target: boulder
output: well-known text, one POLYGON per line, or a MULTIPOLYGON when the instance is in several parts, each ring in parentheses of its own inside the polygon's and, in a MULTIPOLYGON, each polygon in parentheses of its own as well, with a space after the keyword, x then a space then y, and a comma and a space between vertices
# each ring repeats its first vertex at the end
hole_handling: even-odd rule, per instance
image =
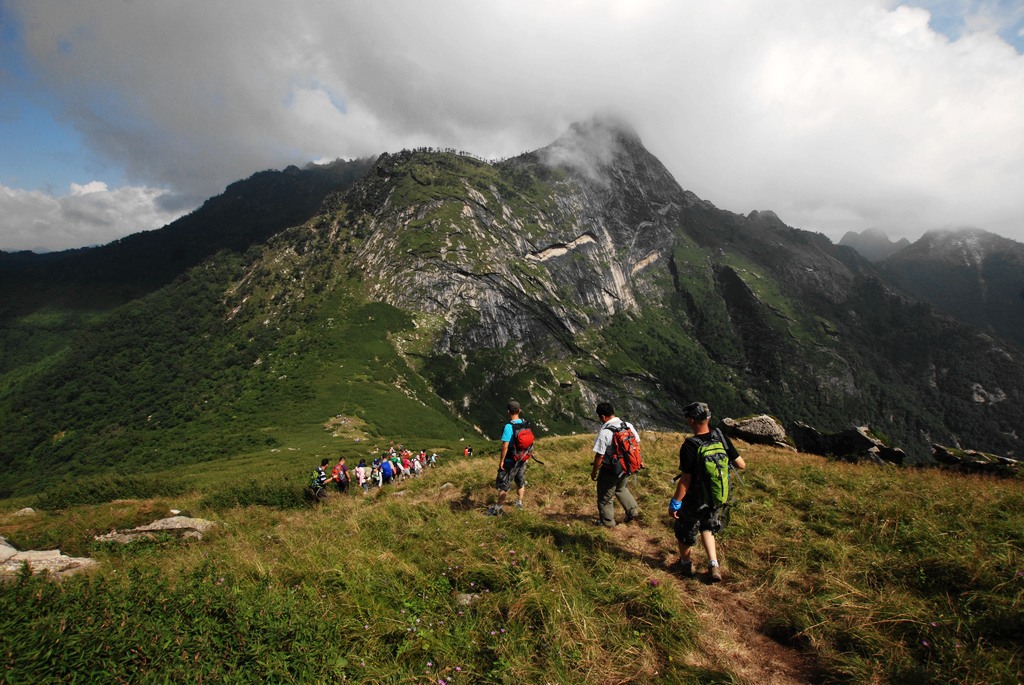
POLYGON ((802 422, 795 422, 790 426, 789 433, 799 451, 833 458, 854 463, 865 461, 881 465, 896 464, 903 464, 906 456, 902 449, 890 447, 872 434, 869 428, 865 426, 857 427, 831 434, 824 435, 812 427, 802 422))
POLYGON ((789 442, 785 429, 775 418, 764 414, 740 419, 724 418, 719 426, 725 434, 754 444, 765 444, 792 450, 796 450, 789 442))

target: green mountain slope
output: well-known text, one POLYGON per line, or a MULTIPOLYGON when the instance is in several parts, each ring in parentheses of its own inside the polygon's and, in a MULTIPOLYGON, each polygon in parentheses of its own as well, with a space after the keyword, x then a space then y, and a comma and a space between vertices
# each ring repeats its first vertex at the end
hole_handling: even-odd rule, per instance
POLYGON ((452 441, 497 430, 506 399, 517 397, 543 430, 559 433, 590 429, 594 401, 609 397, 622 414, 647 427, 678 427, 681 405, 698 397, 711 403, 718 417, 768 411, 785 421, 803 420, 827 430, 864 422, 924 460, 931 440, 1013 454, 1023 417, 1024 367, 1013 351, 890 290, 875 267, 817 234, 791 229, 768 211, 745 217, 721 210, 682 189, 632 132, 618 124, 598 121, 576 126, 547 148, 495 164, 448 152, 418 150, 383 155, 351 189, 330 195, 307 220, 243 250, 215 253, 170 283, 65 333, 8 342, 47 312, 42 303, 27 315, 11 315, 3 344, 28 351, 0 377, 0 411, 11 419, 1 447, 0 493, 38 489, 40 475, 187 462, 322 440, 326 421, 338 415, 356 420, 367 435, 452 441))

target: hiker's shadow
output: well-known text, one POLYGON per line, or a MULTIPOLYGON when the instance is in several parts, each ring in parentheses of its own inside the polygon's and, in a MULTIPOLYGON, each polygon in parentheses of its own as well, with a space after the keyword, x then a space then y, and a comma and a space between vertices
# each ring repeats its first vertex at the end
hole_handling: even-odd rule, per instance
POLYGON ((565 513, 546 515, 544 521, 540 522, 533 520, 524 524, 524 528, 532 537, 550 537, 557 548, 561 550, 572 550, 587 554, 603 551, 623 560, 632 561, 637 560, 651 568, 667 570, 671 567, 670 560, 672 552, 665 551, 661 540, 651 537, 651 551, 638 551, 628 548, 612 535, 606 534, 613 532, 595 524, 594 516, 565 513), (578 527, 582 523, 585 529, 578 527))

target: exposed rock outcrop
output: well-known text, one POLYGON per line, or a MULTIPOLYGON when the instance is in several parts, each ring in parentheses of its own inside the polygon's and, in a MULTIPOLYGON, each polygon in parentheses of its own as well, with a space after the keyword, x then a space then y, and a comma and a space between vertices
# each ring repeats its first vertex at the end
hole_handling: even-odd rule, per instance
POLYGON ((764 414, 740 419, 724 418, 720 426, 723 432, 730 437, 736 437, 749 443, 770 445, 795 451, 793 445, 788 441, 785 429, 775 418, 768 415, 764 414))
POLYGON ((855 463, 866 461, 882 465, 891 464, 902 465, 907 457, 903 450, 885 445, 881 440, 874 436, 866 426, 857 427, 827 435, 822 434, 814 428, 802 422, 795 422, 790 426, 789 433, 799 451, 810 453, 855 463))
POLYGON ((943 467, 967 473, 981 473, 1006 477, 1012 477, 1020 474, 1020 461, 1010 458, 972 450, 964 450, 947 447, 933 443, 932 450, 932 455, 939 464, 943 467))
POLYGON ((169 533, 183 539, 200 540, 205 532, 218 524, 204 519, 176 515, 168 518, 161 519, 149 524, 124 531, 112 531, 106 534, 95 536, 94 539, 99 542, 110 542, 127 543, 141 540, 154 539, 158 533, 169 533))
POLYGON ((45 573, 58 578, 69 576, 83 570, 97 566, 98 562, 93 559, 67 556, 57 550, 37 551, 39 550, 19 551, 4 538, 0 536, 0 578, 18 575, 26 564, 33 574, 45 573))

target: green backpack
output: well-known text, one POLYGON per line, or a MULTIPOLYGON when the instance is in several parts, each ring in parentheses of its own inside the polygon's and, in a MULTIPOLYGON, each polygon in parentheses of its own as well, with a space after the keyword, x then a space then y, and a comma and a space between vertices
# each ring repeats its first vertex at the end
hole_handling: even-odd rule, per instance
POLYGON ((729 502, 730 488, 729 458, 725 444, 725 440, 720 431, 717 427, 710 435, 698 448, 697 454, 704 469, 700 470, 704 504, 713 509, 722 507, 729 502))

